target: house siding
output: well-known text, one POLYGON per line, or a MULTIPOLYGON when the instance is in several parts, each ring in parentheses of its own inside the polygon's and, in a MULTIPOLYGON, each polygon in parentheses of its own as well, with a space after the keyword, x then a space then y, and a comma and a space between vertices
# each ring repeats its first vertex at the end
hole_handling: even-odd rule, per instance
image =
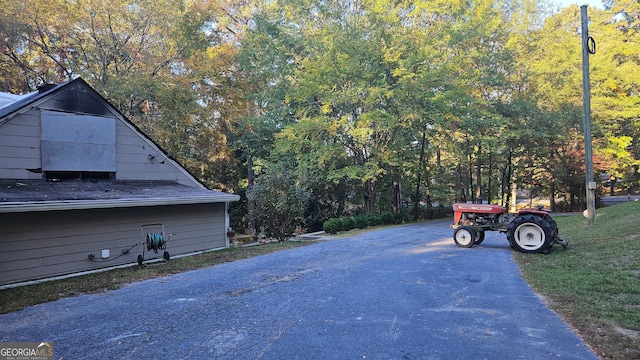
MULTIPOLYGON (((170 233, 174 234, 166 243, 167 250, 172 256, 223 247, 227 245, 225 226, 225 204, 221 203, 206 204, 108 209, 80 210, 25 213, 10 213, 0 214, 0 221, 3 225, 0 229, 0 285, 132 263, 136 263, 143 250, 141 225, 159 223, 164 225, 166 239, 170 233), (101 251, 109 249, 110 257, 104 261, 101 257, 101 251), (94 254, 97 261, 89 261, 88 254, 94 254), (129 253, 121 256, 123 249, 130 249, 129 253)), ((162 257, 162 252, 145 251, 145 260, 162 257)), ((159 228, 148 227, 146 232, 160 232, 159 228)))
POLYGON ((41 168, 41 149, 40 126, 40 113, 35 110, 31 110, 21 115, 19 119, 14 119, 0 126, 0 178, 11 179, 41 179, 43 174, 27 170, 41 168))
POLYGON ((170 159, 151 142, 142 137, 134 131, 132 127, 124 122, 120 121, 116 124, 117 147, 116 145, 117 168, 116 177, 119 180, 169 180, 188 185, 194 185, 195 183, 186 172, 180 170, 178 166, 174 161, 170 159))

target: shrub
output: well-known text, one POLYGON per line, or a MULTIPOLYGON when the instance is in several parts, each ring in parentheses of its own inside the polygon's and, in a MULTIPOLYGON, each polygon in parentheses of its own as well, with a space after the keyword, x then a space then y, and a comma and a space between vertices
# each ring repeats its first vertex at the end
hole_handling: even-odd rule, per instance
MULTIPOLYGON (((382 217, 373 215, 359 215, 354 217, 331 218, 323 222, 323 229, 325 233, 332 234, 336 234, 341 231, 348 231, 357 228, 363 229, 369 226, 374 226, 383 224, 382 217)), ((393 213, 389 213, 387 216, 389 222, 385 224, 393 224, 393 213)))
POLYGON ((267 236, 273 237, 281 241, 286 241, 295 231, 296 227, 303 225, 304 213, 310 194, 307 190, 299 186, 295 175, 292 170, 280 168, 273 168, 256 178, 255 184, 247 191, 247 200, 254 203, 254 219, 257 224, 264 227, 267 236))
POLYGON ((330 218, 323 223, 323 229, 325 233, 332 234, 336 234, 340 231, 341 231, 342 224, 340 220, 335 218, 330 218))
POLYGON ((370 224, 370 216, 368 215, 359 215, 354 218, 355 222, 355 226, 360 229, 364 229, 368 227, 370 224))
POLYGON ((345 218, 341 218, 342 226, 342 231, 347 231, 355 228, 356 226, 356 222, 354 218, 352 217, 343 217, 345 218))
POLYGON ((393 214, 393 221, 395 224, 399 224, 403 223, 406 219, 405 218, 405 214, 401 212, 397 212, 393 214))
POLYGON ((393 224, 394 220, 394 216, 393 213, 389 212, 386 212, 381 215, 381 222, 386 225, 393 224))
POLYGON ((382 223, 381 218, 380 216, 370 215, 368 216, 369 220, 369 225, 372 226, 376 226, 381 224, 382 223))

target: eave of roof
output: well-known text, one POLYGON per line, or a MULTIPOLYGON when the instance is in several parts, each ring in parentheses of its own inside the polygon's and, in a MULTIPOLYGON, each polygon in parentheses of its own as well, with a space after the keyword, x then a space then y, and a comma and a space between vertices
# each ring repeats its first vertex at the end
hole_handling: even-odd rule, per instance
POLYGON ((201 189, 167 181, 73 181, 49 182, 41 180, 22 180, 13 182, 3 181, 0 187, 0 213, 71 210, 156 206, 198 204, 225 203, 239 200, 240 196, 219 191, 201 189))
POLYGON ((71 210, 94 209, 117 208, 142 207, 170 205, 177 205, 200 204, 230 202, 240 200, 238 195, 225 194, 226 196, 207 197, 173 198, 157 198, 135 199, 101 200, 61 201, 35 202, 13 203, 0 203, 0 213, 13 213, 26 212, 49 211, 71 210))

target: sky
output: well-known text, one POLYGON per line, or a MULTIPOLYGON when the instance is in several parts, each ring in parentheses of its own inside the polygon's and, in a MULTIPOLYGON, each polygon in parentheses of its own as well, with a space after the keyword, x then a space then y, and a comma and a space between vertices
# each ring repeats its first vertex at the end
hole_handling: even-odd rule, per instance
POLYGON ((593 6, 599 8, 599 9, 603 9, 602 2, 602 0, 553 0, 551 1, 556 3, 562 7, 574 5, 578 6, 585 5, 585 4, 590 6, 589 7, 593 6))

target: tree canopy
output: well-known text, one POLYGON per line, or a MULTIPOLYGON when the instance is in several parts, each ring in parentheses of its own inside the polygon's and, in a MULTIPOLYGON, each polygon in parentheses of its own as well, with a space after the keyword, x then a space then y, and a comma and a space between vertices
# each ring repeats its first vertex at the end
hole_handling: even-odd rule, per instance
MULTIPOLYGON (((582 136, 582 101, 580 9, 576 6, 556 10, 550 3, 530 0, 423 0, 417 1, 341 0, 326 2, 303 0, 279 0, 271 1, 27 0, 19 2, 5 0, 0 11, 0 92, 26 93, 45 83, 55 83, 81 76, 208 186, 248 195, 243 201, 235 227, 268 228, 276 237, 291 233, 291 227, 318 229, 322 221, 333 216, 409 211, 416 218, 429 215, 430 205, 466 201, 513 202, 512 187, 536 191, 564 209, 579 208, 584 198, 584 154, 582 136), (285 217, 269 217, 255 212, 278 209, 285 217)), ((589 8, 590 33, 597 41, 597 51, 590 60, 595 173, 619 176, 627 192, 636 190, 640 179, 640 4, 633 0, 607 0, 603 9, 589 8)))

